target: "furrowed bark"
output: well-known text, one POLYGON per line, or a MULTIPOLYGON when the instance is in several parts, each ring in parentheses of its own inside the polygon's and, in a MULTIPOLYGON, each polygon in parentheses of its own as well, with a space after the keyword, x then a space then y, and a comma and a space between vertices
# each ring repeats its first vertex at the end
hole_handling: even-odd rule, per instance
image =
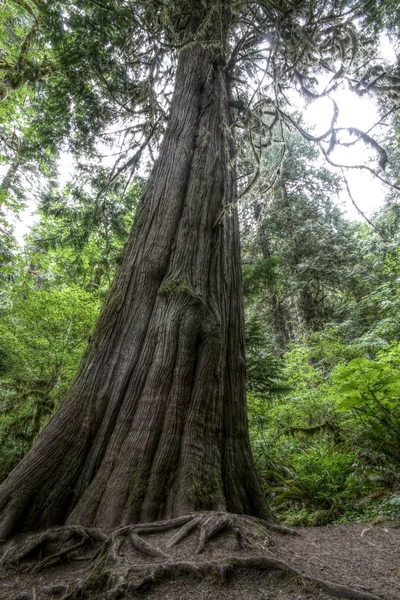
POLYGON ((230 93, 226 72, 211 50, 197 44, 184 49, 180 55, 168 128, 119 269, 68 397, 27 456, 0 487, 0 539, 22 531, 68 523, 112 527, 130 523, 176 517, 197 510, 224 510, 271 518, 252 461, 247 426, 245 399, 245 368, 239 237, 235 200, 235 150, 230 124, 230 93))

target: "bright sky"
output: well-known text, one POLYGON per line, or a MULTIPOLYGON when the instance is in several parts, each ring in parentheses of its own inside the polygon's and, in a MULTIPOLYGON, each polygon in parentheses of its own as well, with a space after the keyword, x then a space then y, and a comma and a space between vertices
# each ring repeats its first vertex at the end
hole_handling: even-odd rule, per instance
MULTIPOLYGON (((378 119, 377 103, 372 97, 360 97, 348 90, 341 90, 332 95, 339 106, 339 115, 337 123, 337 127, 355 127, 365 132, 375 124, 378 119)), ((384 199, 384 193, 383 184, 370 173, 364 170, 344 170, 348 181, 354 201, 367 216, 371 216, 382 204, 384 199)), ((316 101, 307 107, 303 113, 305 122, 313 129, 313 135, 321 135, 329 128, 333 110, 332 102, 327 98, 316 101)), ((371 150, 367 148, 360 142, 350 149, 338 148, 331 155, 331 159, 337 164, 365 164, 372 155, 371 150)), ((340 196, 341 207, 351 219, 360 219, 361 217, 351 202, 347 190, 344 189, 340 196)), ((340 169, 336 169, 326 165, 339 175, 341 174, 340 169)))
MULTIPOLYGON (((347 89, 340 89, 331 95, 339 107, 338 127, 354 127, 366 132, 378 121, 378 105, 376 99, 366 95, 361 97, 347 89)), ((349 170, 345 172, 354 201, 364 214, 369 217, 382 206, 384 200, 385 186, 370 173, 364 170, 349 170)), ((315 135, 322 135, 329 127, 332 116, 333 104, 327 97, 312 103, 303 112, 304 119, 311 127, 315 127, 315 135)), ((340 164, 367 164, 368 158, 375 157, 370 148, 366 148, 362 141, 348 149, 339 149, 334 151, 331 156, 333 161, 340 164)), ((381 55, 382 61, 392 64, 396 62, 396 52, 386 36, 381 36, 381 55)), ((350 219, 363 219, 351 202, 347 191, 345 188, 340 195, 341 206, 350 219)), ((377 158, 372 166, 379 172, 377 158)), ((332 169, 336 173, 341 174, 339 169, 332 169)), ((374 132, 379 133, 378 127, 374 132)))

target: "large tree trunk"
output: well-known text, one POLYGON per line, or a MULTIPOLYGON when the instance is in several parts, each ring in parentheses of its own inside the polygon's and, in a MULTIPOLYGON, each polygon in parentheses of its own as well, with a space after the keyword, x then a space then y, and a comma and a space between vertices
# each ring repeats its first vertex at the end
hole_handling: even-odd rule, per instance
POLYGON ((248 437, 245 398, 245 368, 238 218, 233 203, 235 196, 235 148, 230 127, 229 86, 224 68, 219 66, 212 51, 198 44, 181 51, 168 128, 121 264, 68 397, 31 450, 0 488, 0 538, 9 537, 12 533, 66 523, 76 523, 106 527, 177 516, 196 510, 221 510, 270 517, 254 467, 248 437))

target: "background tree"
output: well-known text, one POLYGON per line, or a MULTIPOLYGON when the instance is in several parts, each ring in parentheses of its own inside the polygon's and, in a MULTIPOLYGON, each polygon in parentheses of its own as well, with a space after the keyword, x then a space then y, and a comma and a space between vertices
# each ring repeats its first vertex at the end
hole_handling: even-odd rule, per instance
MULTIPOLYGON (((250 403, 250 422, 254 424, 251 433, 258 464, 263 473, 265 485, 281 518, 289 524, 316 525, 347 520, 384 518, 398 519, 398 490, 399 473, 396 452, 395 430, 397 397, 395 390, 388 387, 390 381, 396 382, 396 357, 398 352, 397 301, 398 275, 396 271, 398 244, 390 208, 385 208, 373 219, 374 229, 364 224, 346 223, 347 237, 342 239, 350 261, 343 267, 343 279, 332 286, 334 312, 328 314, 317 331, 303 326, 297 329, 280 363, 280 374, 290 391, 278 400, 271 398, 266 403, 258 392, 250 403), (391 235, 381 238, 389 223, 391 235), (383 402, 382 414, 378 412, 381 398, 383 402), (351 256, 359 258, 351 266, 351 256), (374 394, 378 405, 374 406, 374 394)), ((315 253, 318 261, 320 235, 315 231, 315 253)))
POLYGON ((2 407, 2 417, 0 423, 1 478, 2 480, 27 452, 65 393, 65 389, 75 372, 98 313, 98 302, 88 293, 72 285, 62 290, 48 289, 42 285, 40 290, 36 290, 29 274, 24 279, 13 285, 7 296, 7 305, 2 307, 0 330, 1 362, 1 384, 0 395, 2 407))

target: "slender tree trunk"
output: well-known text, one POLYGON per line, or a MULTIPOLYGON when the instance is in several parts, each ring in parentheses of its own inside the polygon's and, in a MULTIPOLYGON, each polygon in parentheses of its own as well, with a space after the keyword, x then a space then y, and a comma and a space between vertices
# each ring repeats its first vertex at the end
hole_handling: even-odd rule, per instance
MULTIPOLYGON (((276 341, 280 355, 285 352, 290 336, 286 323, 285 313, 281 303, 277 287, 274 281, 269 285, 270 295, 270 304, 276 341)), ((265 223, 262 223, 259 228, 258 237, 263 259, 266 260, 271 258, 271 252, 268 243, 267 232, 265 229, 265 223)))
POLYGON ((230 124, 230 94, 226 73, 210 50, 196 44, 186 48, 180 55, 168 128, 121 265, 108 296, 78 374, 66 400, 29 453, 0 488, 0 539, 15 532, 69 523, 111 527, 134 522, 173 517, 192 511, 221 509, 271 518, 253 464, 248 436, 245 397, 245 367, 238 217, 231 204, 235 197, 235 151, 230 124))
POLYGON ((300 325, 303 325, 307 330, 314 331, 318 331, 323 327, 324 321, 324 307, 318 298, 318 294, 313 293, 313 292, 309 285, 304 284, 298 295, 298 312, 300 325))
POLYGON ((19 160, 18 154, 16 154, 11 163, 3 179, 0 184, 0 201, 1 203, 2 195, 6 196, 14 182, 16 176, 20 165, 19 160))

